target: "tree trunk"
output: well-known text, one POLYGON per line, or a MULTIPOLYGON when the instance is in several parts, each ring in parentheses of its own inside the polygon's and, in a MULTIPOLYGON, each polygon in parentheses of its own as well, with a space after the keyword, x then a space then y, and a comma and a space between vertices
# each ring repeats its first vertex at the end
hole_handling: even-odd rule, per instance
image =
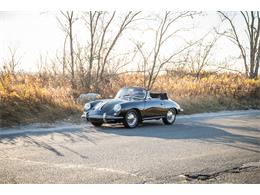
POLYGON ((74 61, 73 46, 73 36, 72 27, 72 23, 73 11, 71 14, 71 17, 69 21, 69 29, 70 45, 70 49, 71 65, 71 84, 74 89, 75 86, 75 81, 74 66, 74 61))

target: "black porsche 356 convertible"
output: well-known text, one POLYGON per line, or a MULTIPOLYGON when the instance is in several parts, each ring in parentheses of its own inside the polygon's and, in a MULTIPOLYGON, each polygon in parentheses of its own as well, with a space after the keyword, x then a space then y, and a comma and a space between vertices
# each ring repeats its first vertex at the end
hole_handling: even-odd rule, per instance
POLYGON ((83 115, 80 117, 85 118, 89 121, 95 126, 100 126, 104 123, 123 123, 125 127, 132 128, 137 127, 139 123, 143 121, 143 120, 160 119, 167 125, 175 123, 176 115, 180 112, 184 110, 174 101, 168 98, 166 93, 153 93, 146 90, 142 88, 134 87, 123 87, 117 94, 114 99, 110 99, 98 100, 90 102, 85 104, 84 109, 83 115))

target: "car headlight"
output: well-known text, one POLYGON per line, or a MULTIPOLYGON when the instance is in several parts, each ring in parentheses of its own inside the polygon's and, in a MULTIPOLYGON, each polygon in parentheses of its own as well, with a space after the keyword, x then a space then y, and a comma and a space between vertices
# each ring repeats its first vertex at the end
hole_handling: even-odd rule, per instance
POLYGON ((84 107, 84 110, 89 110, 91 108, 91 104, 90 103, 86 103, 84 107))
POLYGON ((121 109, 121 105, 120 104, 116 104, 113 108, 113 109, 115 112, 119 112, 121 109))

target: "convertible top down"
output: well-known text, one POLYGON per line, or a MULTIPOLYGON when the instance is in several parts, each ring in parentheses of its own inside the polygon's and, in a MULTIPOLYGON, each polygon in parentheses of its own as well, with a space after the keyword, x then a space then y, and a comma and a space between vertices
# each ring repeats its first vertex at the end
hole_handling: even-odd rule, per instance
POLYGON ((100 126, 104 123, 123 123, 125 127, 132 128, 137 127, 139 123, 145 120, 158 119, 162 119, 165 125, 169 125, 175 123, 176 115, 183 110, 176 102, 168 98, 167 93, 156 93, 150 92, 144 88, 134 87, 123 87, 117 94, 114 99, 106 99, 93 101, 85 104, 83 113, 82 118, 85 118, 89 121, 95 126, 100 126))

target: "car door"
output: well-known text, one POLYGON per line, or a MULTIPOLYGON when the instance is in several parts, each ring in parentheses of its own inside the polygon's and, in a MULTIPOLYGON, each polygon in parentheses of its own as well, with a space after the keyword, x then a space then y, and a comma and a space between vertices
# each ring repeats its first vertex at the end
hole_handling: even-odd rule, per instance
POLYGON ((144 117, 147 118, 153 117, 164 116, 165 114, 165 110, 164 101, 159 98, 149 98, 145 100, 144 109, 144 117))

